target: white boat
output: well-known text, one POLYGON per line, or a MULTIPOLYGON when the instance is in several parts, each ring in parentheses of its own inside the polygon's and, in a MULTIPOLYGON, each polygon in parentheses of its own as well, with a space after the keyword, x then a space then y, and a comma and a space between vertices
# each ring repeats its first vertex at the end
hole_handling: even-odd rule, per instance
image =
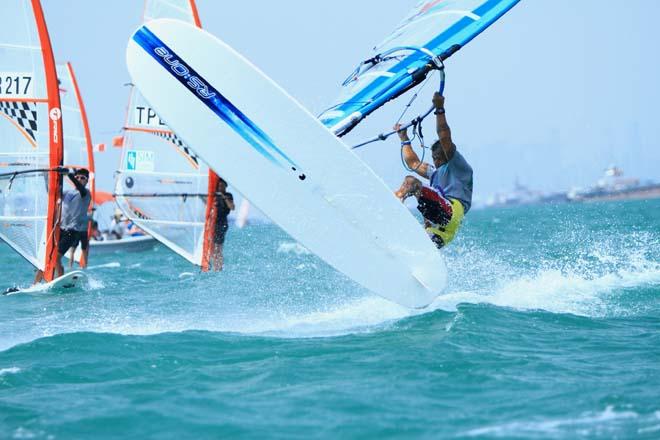
POLYGON ((138 236, 130 236, 115 240, 104 240, 100 241, 94 240, 90 240, 90 254, 93 255, 121 252, 139 252, 153 249, 157 243, 156 239, 148 235, 140 235, 138 236))

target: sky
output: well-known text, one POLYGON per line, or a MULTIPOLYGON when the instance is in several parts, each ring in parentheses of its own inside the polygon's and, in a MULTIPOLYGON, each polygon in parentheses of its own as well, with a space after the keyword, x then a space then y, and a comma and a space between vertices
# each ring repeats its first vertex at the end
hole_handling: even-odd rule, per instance
MULTIPOLYGON (((653 0, 629 0, 625 2, 594 0, 523 0, 506 15, 447 61, 446 110, 455 143, 474 168, 475 202, 485 201, 491 194, 511 189, 515 179, 534 189, 552 191, 593 184, 611 163, 622 167, 626 175, 660 181, 660 126, 658 119, 660 64, 657 47, 660 31, 654 20, 660 14, 660 2, 653 0)), ((359 62, 371 56, 369 50, 387 36, 414 5, 417 0, 334 0, 330 2, 315 0, 242 1, 197 0, 202 26, 244 55, 316 115, 335 100, 341 83, 359 62)), ((119 150, 111 148, 111 137, 119 135, 124 120, 130 79, 124 62, 127 40, 140 23, 143 0, 42 0, 57 61, 73 63, 86 106, 94 143, 106 143, 107 151, 96 156, 99 188, 111 191, 114 171, 119 163, 119 150)), ((401 164, 397 139, 359 149, 358 155, 394 189, 406 173, 401 164)), ((406 98, 387 104, 345 138, 351 145, 389 129, 402 111, 406 98)), ((420 93, 416 103, 421 110, 431 104, 432 84, 420 93)), ((425 125, 427 141, 433 134, 432 122, 425 125)))

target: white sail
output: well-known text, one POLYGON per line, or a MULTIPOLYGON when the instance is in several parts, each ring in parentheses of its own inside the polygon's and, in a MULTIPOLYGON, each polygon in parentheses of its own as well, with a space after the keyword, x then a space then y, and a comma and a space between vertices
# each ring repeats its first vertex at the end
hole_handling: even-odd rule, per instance
MULTIPOLYGON (((208 205, 213 202, 213 195, 209 198, 209 176, 211 172, 163 122, 134 87, 130 95, 123 139, 121 165, 116 176, 115 189, 117 203, 125 215, 142 229, 192 263, 207 268, 206 229, 208 205)), ((146 0, 143 21, 159 18, 175 18, 201 26, 193 0, 146 0)))
POLYGON ((61 177, 54 169, 62 162, 62 135, 61 114, 52 50, 39 0, 15 0, 2 5, 2 25, 0 29, 0 237, 35 267, 43 270, 47 281, 53 278, 59 229, 57 225, 57 209, 61 192, 61 177))

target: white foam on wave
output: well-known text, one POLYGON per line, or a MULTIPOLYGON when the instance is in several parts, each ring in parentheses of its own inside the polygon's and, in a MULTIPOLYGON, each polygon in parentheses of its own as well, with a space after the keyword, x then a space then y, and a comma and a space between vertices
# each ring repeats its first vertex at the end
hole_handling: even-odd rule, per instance
POLYGON ((0 371, 0 377, 5 376, 3 375, 15 374, 19 373, 21 370, 20 368, 16 367, 10 367, 8 368, 1 368, 0 371))
POLYGON ((84 286, 84 290, 100 290, 106 287, 102 280, 91 276, 88 276, 86 286, 84 286))
POLYGON ((621 306, 621 294, 626 289, 660 285, 660 262, 645 254, 658 240, 642 241, 641 246, 621 249, 614 247, 611 242, 596 243, 579 255, 556 260, 530 262, 520 258, 530 268, 524 271, 513 268, 508 263, 486 253, 477 251, 467 256, 462 255, 449 263, 458 265, 455 271, 461 282, 449 286, 447 292, 436 299, 426 310, 440 309, 454 312, 459 303, 485 303, 522 310, 543 310, 556 313, 570 313, 575 315, 596 317, 625 315, 634 311, 621 306))
POLYGON ((251 324, 243 332, 249 333, 270 334, 292 336, 336 336, 350 333, 367 332, 378 326, 410 316, 410 311, 406 308, 378 297, 369 296, 342 304, 326 309, 292 314, 283 316, 281 320, 274 322, 270 320, 251 324))
POLYGON ((279 253, 302 255, 310 255, 311 253, 307 248, 296 242, 283 242, 279 244, 277 251, 279 253))
POLYGON ((527 421, 518 421, 495 425, 491 425, 470 430, 461 434, 470 437, 523 437, 540 435, 565 436, 580 434, 580 437, 597 434, 601 435, 605 434, 616 435, 619 431, 621 424, 632 419, 637 419, 641 416, 637 413, 629 410, 617 411, 611 405, 599 412, 590 412, 584 413, 574 418, 542 419, 527 421))
POLYGON ((93 270, 103 268, 117 268, 121 267, 121 263, 116 261, 115 262, 111 262, 97 265, 89 266, 86 268, 89 270, 93 270))
POLYGON ((280 312, 274 315, 260 314, 250 314, 240 315, 233 313, 225 315, 197 310, 195 314, 187 313, 177 316, 145 316, 141 319, 127 309, 127 314, 97 315, 78 322, 75 330, 70 327, 66 331, 87 331, 128 335, 149 335, 174 332, 193 331, 197 330, 252 335, 287 337, 321 337, 370 332, 376 328, 412 315, 408 309, 378 297, 369 296, 333 306, 312 311, 292 312, 280 312))
POLYGON ((457 291, 441 295, 428 308, 432 310, 440 309, 454 312, 459 303, 487 303, 502 307, 509 307, 522 310, 542 310, 558 313, 568 313, 584 316, 602 316, 625 313, 617 307, 617 303, 609 300, 608 294, 627 288, 660 284, 660 268, 640 273, 623 271, 593 278, 589 278, 573 273, 563 273, 558 270, 541 270, 537 275, 527 275, 502 282, 499 286, 491 290, 469 291, 457 291))

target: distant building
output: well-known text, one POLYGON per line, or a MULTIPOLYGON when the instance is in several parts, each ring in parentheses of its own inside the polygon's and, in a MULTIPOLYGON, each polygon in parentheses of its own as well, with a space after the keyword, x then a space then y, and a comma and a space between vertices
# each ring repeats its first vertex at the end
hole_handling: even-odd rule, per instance
POLYGON ((623 176, 623 171, 614 165, 610 165, 605 171, 603 176, 592 186, 581 188, 579 187, 571 189, 567 194, 568 200, 573 201, 617 200, 636 199, 647 199, 660 197, 660 183, 656 183, 651 181, 641 181, 636 178, 627 178, 623 176))

